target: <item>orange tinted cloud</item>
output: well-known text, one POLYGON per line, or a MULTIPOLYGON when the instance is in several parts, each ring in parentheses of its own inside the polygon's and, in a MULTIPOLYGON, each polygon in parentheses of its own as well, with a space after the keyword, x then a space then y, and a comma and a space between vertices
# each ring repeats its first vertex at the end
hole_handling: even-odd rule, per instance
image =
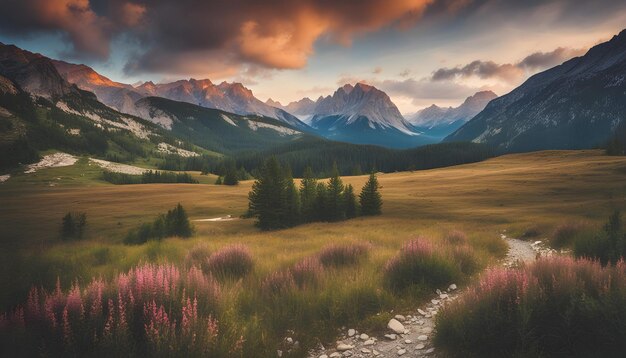
POLYGON ((72 47, 74 55, 101 58, 107 58, 112 37, 130 26, 134 26, 139 22, 145 11, 145 6, 125 1, 113 1, 106 6, 106 11, 101 14, 95 12, 89 0, 3 0, 0 4, 0 29, 19 35, 27 35, 33 33, 50 32, 59 33, 68 38, 68 44, 72 47))

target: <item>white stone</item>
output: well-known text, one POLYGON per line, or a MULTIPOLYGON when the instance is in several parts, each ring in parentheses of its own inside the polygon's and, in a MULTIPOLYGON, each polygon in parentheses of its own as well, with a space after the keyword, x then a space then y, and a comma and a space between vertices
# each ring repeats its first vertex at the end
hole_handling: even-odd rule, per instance
POLYGON ((416 351, 417 350, 420 350, 425 348, 425 345, 423 344, 419 344, 415 346, 416 351))
POLYGON ((406 321, 406 317, 402 315, 395 315, 395 317, 394 318, 399 321, 402 321, 400 322, 406 321))
POLYGON ((380 352, 376 351, 378 350, 373 350, 372 353, 376 356, 380 355, 380 352))
POLYGON ((281 350, 277 350, 277 355, 278 357, 282 357, 283 352, 281 350))
POLYGON ((441 299, 447 299, 448 297, 448 295, 446 294, 440 294, 439 297, 441 299))
POLYGON ((291 344, 293 343, 293 339, 291 337, 287 337, 286 339, 287 343, 291 344))
POLYGON ((364 341, 368 340, 369 338, 370 337, 366 334, 364 333, 360 335, 359 338, 364 341))
POLYGON ((421 335, 416 338, 420 341, 426 341, 428 340, 428 336, 426 335, 421 335))
POLYGON ((337 352, 333 352, 335 353, 330 354, 329 358, 334 358, 341 357, 341 354, 337 352))
POLYGON ((409 339, 407 339, 403 342, 405 342, 405 344, 410 344, 413 342, 409 339))
POLYGON ((395 334, 386 334, 385 337, 391 340, 395 340, 397 337, 397 335, 395 334))
POLYGON ((349 329, 348 332, 348 336, 351 337, 355 335, 356 333, 357 332, 353 329, 349 329))
POLYGON ((433 299, 432 298, 431 302, 433 305, 437 305, 441 302, 439 300, 433 299))
POLYGON ((406 350, 405 349, 401 349, 397 351, 398 356, 401 356, 405 354, 406 352, 406 350))
POLYGON ((436 350, 433 348, 431 348, 425 351, 427 352, 424 353, 428 354, 432 353, 436 350))
POLYGON ((426 312, 421 309, 418 309, 418 313, 422 315, 426 315, 426 312))
POLYGON ((387 327, 397 334, 403 334, 405 330, 405 329, 404 325, 397 320, 395 319, 391 319, 388 323, 387 327))
POLYGON ((448 290, 453 291, 457 289, 457 285, 455 284, 451 284, 448 289, 448 290))
POLYGON ((341 343, 337 345, 337 350, 342 352, 345 351, 350 350, 354 348, 354 346, 343 343, 341 343))
POLYGON ((370 339, 366 340, 363 344, 366 346, 374 345, 375 343, 374 339, 370 339))
POLYGON ((319 358, 327 358, 329 357, 325 354, 323 354, 318 357, 319 358))
POLYGON ((364 348, 363 348, 361 349, 361 353, 368 354, 372 352, 368 349, 364 348))

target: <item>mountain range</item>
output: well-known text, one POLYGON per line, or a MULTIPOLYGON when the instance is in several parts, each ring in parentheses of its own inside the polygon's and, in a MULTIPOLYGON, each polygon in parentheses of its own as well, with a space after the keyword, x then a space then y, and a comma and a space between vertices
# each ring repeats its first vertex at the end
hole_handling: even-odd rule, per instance
POLYGON ((371 86, 360 83, 353 85, 347 84, 338 89, 333 95, 321 97, 315 102, 307 98, 284 106, 270 99, 264 103, 255 97, 252 92, 241 84, 223 82, 216 85, 207 79, 200 80, 192 79, 157 84, 150 82, 133 85, 115 82, 100 74, 87 66, 68 63, 63 61, 53 60, 52 62, 63 77, 80 88, 95 93, 99 100, 120 112, 132 114, 161 125, 164 124, 146 111, 144 97, 159 97, 241 115, 256 115, 276 119, 291 127, 302 131, 319 135, 329 139, 359 144, 374 144, 388 147, 407 148, 439 141, 423 134, 406 121, 390 98, 383 92, 371 86))
POLYGON ((406 119, 418 130, 432 137, 442 139, 449 135, 462 126, 485 108, 488 103, 498 96, 491 91, 481 91, 467 98, 460 106, 443 108, 434 104, 417 112, 406 119))
POLYGON ((82 89, 94 92, 100 101, 121 112, 142 115, 135 107, 137 101, 146 97, 160 97, 182 102, 186 102, 208 108, 217 109, 240 115, 258 115, 277 119, 289 125, 302 129, 309 128, 294 116, 281 109, 267 105, 255 97, 252 92, 240 83, 231 83, 223 82, 217 85, 206 79, 200 80, 192 79, 156 84, 149 81, 136 86, 115 82, 99 74, 88 66, 73 64, 56 60, 53 62, 60 74, 69 82, 75 84, 82 89))
POLYGON ((7 128, 14 128, 14 133, 4 138, 21 138, 25 132, 39 150, 59 148, 90 152, 89 143, 109 147, 100 155, 121 155, 130 158, 147 150, 157 150, 156 145, 162 142, 201 153, 212 151, 222 154, 269 149, 278 145, 290 145, 305 138, 307 143, 321 143, 321 137, 337 142, 377 145, 392 148, 410 148, 438 142, 445 136, 444 142, 470 142, 486 144, 502 152, 539 150, 592 148, 604 145, 618 129, 626 125, 626 30, 609 40, 592 48, 584 55, 533 76, 516 89, 500 97, 489 91, 478 92, 456 108, 428 107, 405 119, 386 93, 372 86, 362 83, 343 85, 330 95, 313 100, 307 98, 284 105, 270 99, 264 103, 242 84, 191 79, 157 84, 148 82, 131 85, 113 81, 86 66, 59 61, 9 45, 0 44, 0 111, 11 114, 7 128))
POLYGON ((469 141, 488 144, 503 152, 527 151, 545 149, 576 149, 597 147, 605 144, 626 117, 626 29, 609 41, 593 47, 583 56, 571 59, 560 65, 530 77, 527 81, 509 93, 491 101, 486 108, 467 123, 445 139, 447 141, 469 141))

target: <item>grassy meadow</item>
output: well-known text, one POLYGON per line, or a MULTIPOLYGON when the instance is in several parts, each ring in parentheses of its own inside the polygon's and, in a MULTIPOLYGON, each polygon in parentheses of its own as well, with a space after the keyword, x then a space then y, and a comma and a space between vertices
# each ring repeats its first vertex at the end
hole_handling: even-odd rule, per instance
MULTIPOLYGON (((479 267, 486 267, 505 256, 506 245, 499 236, 506 229, 508 236, 521 236, 530 229, 539 235, 532 239, 542 240, 563 222, 584 222, 591 226, 600 226, 613 209, 626 208, 626 158, 604 156, 601 151, 548 151, 504 156, 479 163, 425 171, 378 174, 383 200, 383 216, 361 217, 337 223, 314 223, 280 231, 260 232, 251 219, 238 219, 246 210, 252 181, 245 181, 234 187, 210 185, 216 177, 193 174, 202 184, 167 184, 111 185, 99 179, 100 170, 83 159, 71 167, 45 169, 32 174, 18 174, 0 185, 0 307, 5 311, 26 300, 29 288, 34 284, 52 290, 58 277, 64 290, 77 281, 85 286, 94 277, 112 278, 140 264, 169 262, 182 267, 189 264, 190 249, 207 255, 231 244, 243 244, 249 249, 253 262, 253 270, 243 278, 220 280, 221 296, 215 316, 227 324, 227 332, 240 332, 244 340, 241 355, 275 356, 277 346, 288 333, 302 342, 302 350, 292 352, 296 357, 319 341, 332 342, 337 328, 349 324, 374 331, 385 326, 392 309, 396 314, 414 308, 432 291, 430 287, 399 293, 386 290, 383 266, 410 240, 420 236, 438 247, 451 246, 442 239, 453 230, 463 231, 479 267), (316 254, 332 245, 364 244, 370 249, 355 264, 324 269, 317 284, 282 298, 263 298, 264 283, 273 280, 272 275, 316 254), (128 231, 174 207, 178 202, 183 205, 195 227, 195 235, 189 239, 172 238, 134 246, 123 245, 122 241, 128 231), (87 213, 85 240, 64 242, 59 239, 61 219, 69 211, 87 213), (212 222, 194 221, 231 215, 237 220, 212 222)), ((368 176, 342 177, 345 184, 352 184, 358 193, 368 176)), ((456 284, 468 283, 474 275, 463 275, 456 284)))

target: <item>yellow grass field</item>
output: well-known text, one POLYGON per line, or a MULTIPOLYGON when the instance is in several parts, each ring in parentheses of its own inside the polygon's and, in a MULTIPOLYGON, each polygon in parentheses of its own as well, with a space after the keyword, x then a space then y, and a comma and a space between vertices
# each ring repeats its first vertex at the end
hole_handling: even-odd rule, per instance
MULTIPOLYGON (((513 235, 519 235, 531 227, 538 230, 545 238, 557 224, 568 221, 583 221, 600 225, 614 208, 624 208, 626 203, 626 157, 606 157, 599 151, 549 151, 503 156, 480 163, 440 169, 379 175, 384 204, 382 217, 360 218, 338 223, 317 223, 275 232, 260 232, 249 218, 220 222, 194 222, 197 234, 190 240, 170 239, 161 244, 126 246, 121 243, 125 234, 141 222, 147 222, 181 202, 193 220, 231 215, 237 217, 246 211, 251 180, 234 187, 197 184, 108 185, 100 182, 80 181, 53 186, 48 185, 70 168, 45 169, 35 174, 40 179, 28 181, 18 176, 0 186, 0 233, 5 268, 17 274, 4 279, 23 288, 58 275, 65 281, 124 270, 141 261, 160 260, 181 261, 188 249, 200 243, 206 243, 212 249, 231 243, 243 243, 250 246, 256 258, 258 272, 267 272, 312 254, 328 243, 367 241, 375 246, 372 264, 379 267, 407 240, 422 234, 436 240, 452 229, 466 231, 473 246, 483 252, 486 260, 500 258, 505 249, 498 235, 504 230, 513 235), (85 211, 88 218, 87 238, 80 242, 60 242, 59 235, 61 218, 67 211, 85 211), (106 261, 94 263, 94 256, 98 250, 107 250, 106 261), (45 272, 38 272, 22 267, 36 261, 45 272), (19 277, 21 269, 29 273, 19 277)), ((344 178, 345 183, 353 184, 358 192, 366 180, 366 176, 344 178)), ((12 301, 7 297, 3 297, 3 304, 12 301)))

